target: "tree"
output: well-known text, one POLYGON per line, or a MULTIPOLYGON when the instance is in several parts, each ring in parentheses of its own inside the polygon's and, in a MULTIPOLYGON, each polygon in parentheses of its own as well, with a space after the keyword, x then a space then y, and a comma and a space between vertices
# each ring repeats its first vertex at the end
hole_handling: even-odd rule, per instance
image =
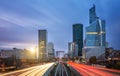
POLYGON ((96 56, 91 56, 89 60, 90 63, 95 64, 97 60, 96 56))

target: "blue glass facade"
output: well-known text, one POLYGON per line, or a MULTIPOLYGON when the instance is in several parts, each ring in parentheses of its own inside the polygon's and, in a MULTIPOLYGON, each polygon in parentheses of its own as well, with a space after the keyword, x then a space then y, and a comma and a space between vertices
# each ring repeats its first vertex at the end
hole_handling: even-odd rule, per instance
POLYGON ((91 9, 90 7, 89 13, 90 17, 89 15, 90 19, 89 17, 90 21, 89 19, 90 26, 86 27, 86 46, 106 46, 106 39, 105 26, 105 21, 100 19, 96 16, 95 8, 95 4, 91 9))
POLYGON ((96 11, 95 9, 95 5, 93 5, 93 7, 89 9, 89 19, 90 17, 89 22, 90 24, 96 20, 97 17, 96 14, 95 10, 96 11))
POLYGON ((73 24, 73 42, 75 42, 78 46, 78 55, 76 56, 82 56, 82 52, 83 44, 83 25, 81 24, 73 24))

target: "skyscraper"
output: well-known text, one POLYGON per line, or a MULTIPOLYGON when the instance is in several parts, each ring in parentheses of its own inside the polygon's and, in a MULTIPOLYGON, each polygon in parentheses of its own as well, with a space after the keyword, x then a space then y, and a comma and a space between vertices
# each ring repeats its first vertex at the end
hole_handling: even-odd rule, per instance
POLYGON ((92 8, 90 8, 89 13, 89 21, 90 25, 89 23, 90 26, 86 27, 86 46, 106 46, 106 40, 105 27, 105 21, 100 19, 100 18, 96 16, 95 6, 94 4, 92 8))
POLYGON ((50 59, 54 58, 55 56, 54 44, 51 42, 50 41, 47 45, 47 51, 49 60, 50 59))
POLYGON ((39 61, 43 61, 46 60, 46 51, 47 37, 47 30, 38 30, 38 59, 39 61))
POLYGON ((97 17, 95 9, 95 5, 93 5, 93 7, 89 9, 89 25, 90 26, 86 27, 86 32, 85 43, 85 47, 83 48, 83 52, 84 56, 83 54, 84 57, 82 58, 87 58, 88 60, 91 56, 95 56, 99 59, 104 59, 104 56, 106 44, 106 37, 105 24, 105 20, 102 20, 98 17, 97 17))
POLYGON ((90 24, 95 21, 98 17, 96 16, 96 12, 95 5, 93 5, 93 7, 89 9, 89 24, 90 24))
POLYGON ((69 57, 79 56, 78 55, 78 48, 77 44, 73 42, 69 42, 68 45, 68 53, 69 57))
POLYGON ((82 56, 82 52, 83 44, 83 25, 81 24, 73 24, 73 42, 75 42, 78 46, 78 56, 82 56))

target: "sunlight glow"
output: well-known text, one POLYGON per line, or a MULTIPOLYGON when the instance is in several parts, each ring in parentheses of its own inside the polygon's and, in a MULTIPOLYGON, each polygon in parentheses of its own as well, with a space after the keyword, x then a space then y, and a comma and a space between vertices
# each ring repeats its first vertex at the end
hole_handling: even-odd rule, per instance
POLYGON ((31 48, 29 49, 31 53, 34 53, 35 52, 35 48, 31 48))

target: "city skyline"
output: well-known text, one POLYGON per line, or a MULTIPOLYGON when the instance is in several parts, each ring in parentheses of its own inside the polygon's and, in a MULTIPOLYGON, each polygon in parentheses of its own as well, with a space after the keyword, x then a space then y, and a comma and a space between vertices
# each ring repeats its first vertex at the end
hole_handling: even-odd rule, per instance
POLYGON ((112 47, 116 49, 120 49, 119 45, 120 45, 119 41, 120 41, 119 37, 120 33, 119 28, 120 21, 119 23, 120 18, 120 14, 119 16, 120 11, 119 8, 120 10, 119 0, 114 1, 106 0, 105 1, 103 0, 100 1, 94 0, 87 1, 87 0, 82 1, 76 0, 75 1, 71 0, 50 1, 44 0, 38 1, 40 0, 25 0, 27 1, 22 0, 16 1, 18 0, 11 0, 13 1, 5 0, 1 0, 0 3, 0 49, 5 48, 15 48, 13 47, 20 48, 27 48, 32 46, 33 47, 37 46, 38 34, 39 33, 37 33, 39 29, 47 29, 48 31, 48 40, 49 42, 53 42, 55 46, 55 50, 63 50, 67 51, 67 46, 68 42, 72 41, 72 25, 76 23, 82 23, 84 26, 84 30, 86 26, 89 26, 89 8, 94 4, 96 5, 96 9, 97 15, 101 17, 101 19, 105 19, 106 21, 106 32, 107 37, 106 41, 108 42, 110 47, 112 47))

